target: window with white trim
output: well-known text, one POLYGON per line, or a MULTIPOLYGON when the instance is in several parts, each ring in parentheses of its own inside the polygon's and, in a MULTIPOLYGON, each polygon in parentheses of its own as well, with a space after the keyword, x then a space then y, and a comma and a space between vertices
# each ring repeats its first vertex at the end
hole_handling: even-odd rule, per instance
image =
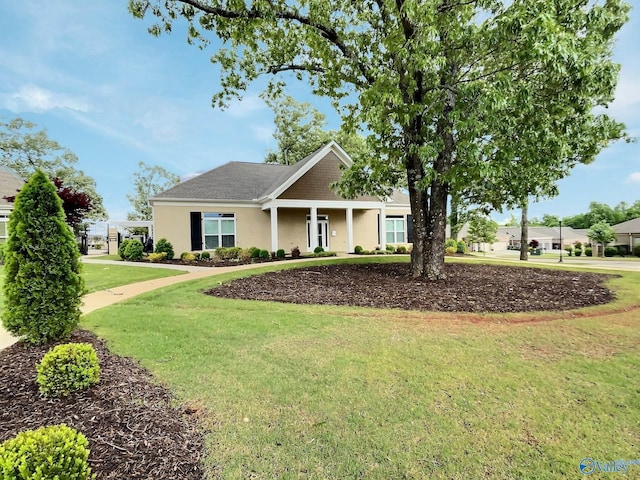
POLYGON ((386 243, 391 244, 406 243, 406 218, 403 216, 386 216, 386 243))
POLYGON ((235 214, 219 213, 203 213, 204 247, 206 249, 214 249, 220 247, 234 247, 236 244, 236 221, 235 214))
POLYGON ((0 214, 0 244, 2 244, 6 242, 8 237, 7 227, 9 215, 5 214, 0 214))

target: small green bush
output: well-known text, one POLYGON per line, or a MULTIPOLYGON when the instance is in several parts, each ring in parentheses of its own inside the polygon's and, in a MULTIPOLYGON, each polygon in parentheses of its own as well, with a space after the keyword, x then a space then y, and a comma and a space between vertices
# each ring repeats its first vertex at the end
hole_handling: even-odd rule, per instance
POLYGON ((196 261, 197 260, 197 256, 194 253, 190 252, 183 252, 181 255, 181 259, 183 262, 187 262, 187 263, 196 261))
POLYGON ((592 256, 593 253, 592 248, 588 247, 584 249, 585 256, 589 257, 593 257, 592 256))
MULTIPOLYGON (((243 250, 239 247, 219 247, 215 249, 215 255, 222 260, 233 260, 240 259, 242 255, 243 250)), ((251 247, 252 252, 258 249, 254 248, 256 247, 251 247)))
POLYGON ((575 243, 574 241, 574 245, 575 249, 582 249, 582 245, 583 246, 581 242, 580 241, 576 241, 575 243))
POLYGON ((445 253, 450 256, 455 254, 457 250, 457 247, 453 246, 447 246, 445 249, 445 253))
POLYGON ((457 241, 454 239, 447 239, 445 242, 445 252, 448 247, 453 247, 457 249, 457 241))
POLYGON ((298 258, 301 256, 301 252, 298 246, 292 248, 291 252, 292 258, 298 258))
POLYGON ((615 247, 611 246, 607 246, 604 250, 604 256, 607 257, 612 257, 618 254, 618 249, 615 247))
POLYGON ((89 449, 87 438, 83 434, 63 424, 20 432, 14 437, 0 444, 0 478, 7 480, 45 480, 49 479, 68 480, 81 480, 96 479, 88 464, 89 449))
POLYGON ((87 343, 70 343, 59 345, 48 351, 36 367, 39 390, 43 395, 50 397, 63 397, 77 391, 85 389, 99 382, 100 368, 97 355, 92 345, 87 343))
POLYGON ((467 246, 465 242, 461 240, 462 241, 458 241, 456 247, 456 253, 461 254, 465 254, 467 250, 467 246))
POLYGON ((364 250, 362 246, 358 245, 354 247, 354 253, 359 255, 363 254, 364 250))
POLYGON ((173 247, 171 243, 164 238, 161 238, 156 244, 154 252, 157 253, 166 253, 166 259, 169 260, 173 259, 175 255, 173 247))
POLYGON ((324 248, 322 246, 318 246, 314 248, 314 253, 316 254, 324 252, 324 248))
POLYGON ((142 259, 144 251, 144 246, 138 239, 134 239, 128 241, 128 242, 123 250, 123 259, 130 261, 137 261, 142 259))
POLYGON ((118 247, 118 254, 122 260, 126 260, 125 254, 125 250, 126 248, 132 240, 130 239, 126 239, 122 241, 118 247))
POLYGON ((574 253, 576 257, 580 257, 582 254, 582 249, 578 248, 576 248, 575 250, 574 248, 574 253))
POLYGON ((640 244, 634 246, 632 251, 634 256, 640 257, 640 244))
POLYGON ((276 257, 279 259, 284 259, 285 257, 285 250, 283 249, 278 249, 276 253, 276 257))
POLYGON ((397 247, 396 253, 401 254, 406 254, 407 252, 407 247, 403 245, 401 245, 397 247))
POLYGON ((155 263, 159 263, 163 261, 166 257, 167 256, 166 252, 163 252, 159 253, 150 253, 148 256, 150 262, 155 263))
POLYGON ((395 246, 390 244, 386 244, 385 249, 388 253, 392 254, 395 253, 396 249, 396 247, 395 246))
POLYGON ((259 259, 261 250, 259 248, 255 247, 250 247, 249 250, 250 254, 252 259, 259 259))
POLYGON ((210 260, 211 257, 210 252, 206 251, 204 251, 200 254, 200 258, 203 260, 210 260))
POLYGON ((270 258, 270 254, 268 250, 264 249, 263 249, 259 251, 259 257, 260 259, 265 260, 270 258))
POLYGON ((570 246, 565 246, 564 249, 567 252, 568 256, 572 256, 573 250, 574 249, 570 246))
POLYGON ((318 257, 332 257, 337 256, 337 253, 332 251, 325 251, 314 254, 313 255, 313 256, 318 257))

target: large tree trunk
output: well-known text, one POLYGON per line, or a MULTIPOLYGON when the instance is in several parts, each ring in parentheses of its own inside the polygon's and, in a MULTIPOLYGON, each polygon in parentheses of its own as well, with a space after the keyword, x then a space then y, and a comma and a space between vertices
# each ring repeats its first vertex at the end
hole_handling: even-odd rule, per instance
POLYGON ((460 223, 461 219, 460 212, 460 203, 458 195, 452 193, 451 197, 450 210, 450 222, 449 220, 450 228, 450 238, 457 240, 460 229, 460 223))
POLYGON ((445 245, 446 235, 446 222, 448 187, 446 183, 433 181, 431 187, 429 199, 429 206, 427 218, 427 238, 425 243, 424 268, 424 275, 430 280, 440 280, 446 278, 444 270, 445 245))
POLYGON ((408 155, 406 162, 407 174, 407 179, 412 217, 413 239, 413 246, 411 254, 411 273, 414 278, 421 277, 424 272, 424 246, 427 235, 426 220, 425 216, 426 212, 425 206, 426 204, 427 194, 420 185, 424 173, 421 159, 417 153, 413 153, 408 155))
POLYGON ((528 200, 525 200, 522 206, 521 220, 520 257, 521 261, 528 261, 528 200))

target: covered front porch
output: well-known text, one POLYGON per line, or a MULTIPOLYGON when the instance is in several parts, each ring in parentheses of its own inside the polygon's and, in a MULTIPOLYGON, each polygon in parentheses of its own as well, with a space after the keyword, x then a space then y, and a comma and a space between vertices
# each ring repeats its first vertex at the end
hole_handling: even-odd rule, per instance
POLYGON ((356 245, 363 245, 370 249, 386 242, 379 240, 387 238, 386 225, 387 208, 384 202, 351 201, 273 200, 264 204, 261 209, 270 213, 270 224, 271 250, 276 252, 279 248, 290 249, 298 246, 301 251, 313 252, 319 246, 326 250, 341 252, 353 252, 356 245))

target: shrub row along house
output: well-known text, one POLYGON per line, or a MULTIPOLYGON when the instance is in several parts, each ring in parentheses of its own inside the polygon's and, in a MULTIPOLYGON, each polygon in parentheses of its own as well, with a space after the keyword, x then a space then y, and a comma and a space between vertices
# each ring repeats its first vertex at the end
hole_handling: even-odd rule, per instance
POLYGON ((370 250, 387 244, 407 245, 413 241, 412 235, 409 197, 398 191, 389 199, 366 195, 351 200, 340 197, 330 186, 341 178, 341 168, 351 166, 351 158, 336 142, 330 142, 294 165, 289 165, 230 162, 182 183, 152 198, 155 236, 169 240, 177 251, 195 251, 212 250, 218 247, 257 247, 290 250, 295 247, 311 253, 318 246, 337 252, 353 252, 356 244, 370 250))

